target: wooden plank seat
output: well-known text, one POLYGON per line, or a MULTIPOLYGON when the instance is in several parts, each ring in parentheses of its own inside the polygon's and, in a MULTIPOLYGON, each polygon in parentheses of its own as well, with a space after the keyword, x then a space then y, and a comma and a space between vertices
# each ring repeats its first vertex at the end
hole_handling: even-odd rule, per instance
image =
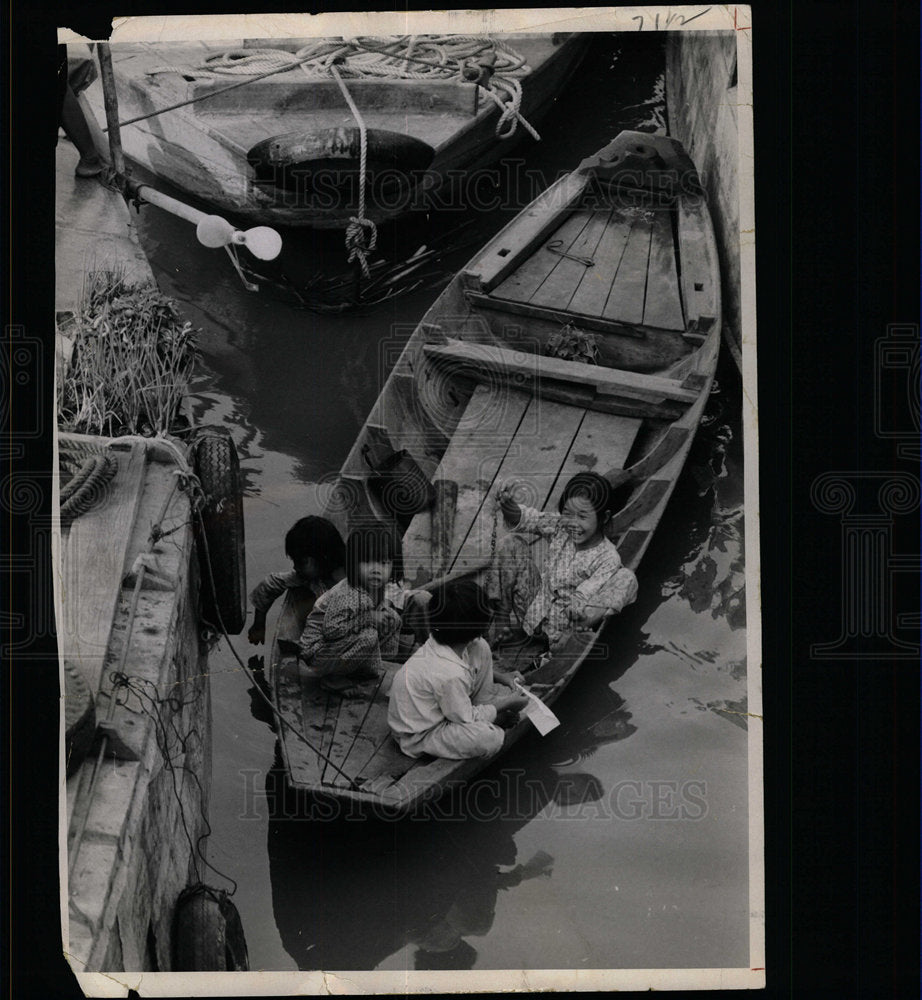
POLYGON ((579 327, 599 332, 641 339, 645 338, 644 332, 615 319, 526 302, 504 299, 492 294, 488 294, 468 289, 465 293, 469 303, 479 308, 535 319, 544 319, 551 322, 563 324, 572 323, 579 327))
POLYGON ((554 399, 589 409, 632 416, 644 416, 675 420, 696 400, 698 394, 691 388, 686 388, 681 381, 662 376, 614 369, 511 350, 497 346, 450 340, 443 345, 428 344, 423 348, 430 360, 451 366, 456 373, 493 381, 500 379, 504 384, 529 390, 538 382, 544 400, 554 399))

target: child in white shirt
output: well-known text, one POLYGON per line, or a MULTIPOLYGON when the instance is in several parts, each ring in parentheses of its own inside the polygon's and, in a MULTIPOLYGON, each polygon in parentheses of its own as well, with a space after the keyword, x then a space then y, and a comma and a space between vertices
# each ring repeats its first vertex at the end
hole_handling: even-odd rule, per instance
POLYGON ((388 716, 390 728, 402 751, 415 758, 425 754, 450 759, 461 759, 492 755, 502 748, 505 730, 514 725, 527 700, 523 695, 497 695, 493 688, 494 679, 513 689, 513 678, 493 672, 492 655, 483 635, 489 626, 491 615, 485 593, 473 581, 462 581, 436 588, 428 607, 430 637, 396 674, 391 688, 388 716))

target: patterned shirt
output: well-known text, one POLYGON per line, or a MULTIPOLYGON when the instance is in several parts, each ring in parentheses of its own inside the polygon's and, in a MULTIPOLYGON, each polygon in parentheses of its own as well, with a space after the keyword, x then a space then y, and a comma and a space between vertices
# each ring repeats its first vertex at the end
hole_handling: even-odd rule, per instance
POLYGON ((375 628, 381 642, 381 653, 385 658, 395 650, 401 618, 399 604, 403 592, 397 584, 387 583, 380 605, 375 606, 368 592, 362 588, 351 585, 348 579, 344 579, 318 597, 307 617, 300 641, 301 654, 309 662, 320 648, 356 636, 366 628, 375 628))
POLYGON ((581 612, 589 605, 600 604, 599 593, 609 586, 622 566, 616 547, 606 537, 591 548, 577 549, 570 535, 562 525, 562 516, 557 513, 520 506, 520 519, 515 531, 535 534, 548 538, 550 547, 541 572, 541 585, 537 595, 527 610, 523 624, 524 630, 531 634, 542 624, 551 644, 558 640, 563 632, 572 628, 569 611, 581 612))

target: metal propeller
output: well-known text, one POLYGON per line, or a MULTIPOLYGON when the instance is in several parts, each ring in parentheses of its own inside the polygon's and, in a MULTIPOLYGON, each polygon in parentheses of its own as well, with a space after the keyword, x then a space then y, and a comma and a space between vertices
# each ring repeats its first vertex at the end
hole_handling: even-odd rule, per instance
POLYGON ((215 248, 231 246, 245 246, 252 255, 262 260, 273 260, 278 256, 282 248, 282 237, 273 229, 263 226, 254 227, 245 231, 236 230, 228 221, 217 215, 204 216, 196 225, 196 234, 200 243, 206 247, 215 248))

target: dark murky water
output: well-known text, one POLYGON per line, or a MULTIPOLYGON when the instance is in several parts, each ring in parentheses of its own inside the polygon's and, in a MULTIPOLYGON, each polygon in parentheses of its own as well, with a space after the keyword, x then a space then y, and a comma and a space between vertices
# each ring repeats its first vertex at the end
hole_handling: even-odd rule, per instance
MULTIPOLYGON (((556 708, 563 725, 547 738, 529 737, 480 781, 444 805, 445 816, 420 823, 325 823, 296 818, 276 788, 274 733, 251 709, 249 682, 223 643, 211 656, 215 731, 209 860, 234 878, 253 969, 332 969, 747 967, 748 961, 747 747, 742 462, 738 375, 726 361, 689 465, 642 567, 640 597, 609 630, 607 652, 586 665, 556 708)), ((179 299, 201 332, 202 376, 196 388, 200 420, 232 427, 246 478, 247 574, 251 586, 267 572, 285 567, 282 536, 293 520, 320 508, 318 483, 338 469, 380 388, 379 346, 385 338, 406 337, 439 290, 427 287, 365 315, 320 316, 294 308, 273 294, 245 292, 224 253, 200 248, 189 225, 149 208, 142 224, 144 241, 165 291, 179 299)), ((597 36, 585 64, 540 130, 544 141, 517 147, 515 155, 550 181, 624 129, 662 126, 662 55, 653 36, 597 36)), ((441 213, 382 230, 380 246, 404 254, 461 221, 470 222, 463 238, 482 243, 532 197, 509 168, 497 176, 505 209, 482 214, 441 213)), ((286 232, 280 267, 295 282, 317 269, 344 265, 339 235, 286 232)), ((472 254, 470 246, 446 255, 445 269, 456 270, 472 254)), ((232 640, 242 658, 253 654, 243 635, 232 640)))

